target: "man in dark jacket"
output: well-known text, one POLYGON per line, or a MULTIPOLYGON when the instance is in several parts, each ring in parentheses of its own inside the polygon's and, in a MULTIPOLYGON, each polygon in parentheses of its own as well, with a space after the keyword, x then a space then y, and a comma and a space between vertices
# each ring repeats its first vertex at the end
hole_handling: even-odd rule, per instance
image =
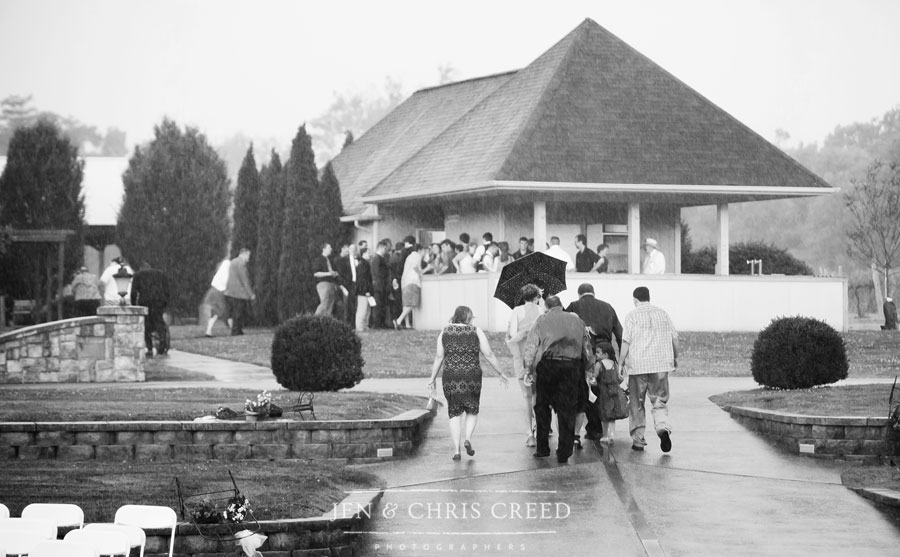
POLYGON ((144 262, 141 268, 134 276, 132 280, 130 297, 132 305, 144 306, 148 308, 148 313, 145 317, 144 337, 148 358, 153 356, 153 345, 152 334, 156 332, 159 342, 157 349, 158 356, 166 354, 168 349, 169 332, 163 315, 168 303, 170 294, 168 281, 164 273, 160 270, 151 268, 150 262, 144 262))
MULTIPOLYGON (((622 326, 614 309, 609 303, 595 299, 593 285, 584 282, 578 289, 579 299, 568 306, 565 310, 579 316, 589 330, 593 346, 596 346, 598 342, 607 342, 614 345, 617 352, 621 349, 622 335, 622 326)), ((587 419, 586 434, 586 439, 599 439, 602 435, 602 428, 596 403, 585 402, 584 411, 587 419)), ((595 395, 599 396, 599 386, 592 386, 591 389, 595 395)))
POLYGON ((581 385, 585 385, 585 372, 593 367, 594 357, 590 339, 583 321, 576 315, 562 311, 561 302, 557 296, 549 296, 546 300, 547 312, 539 317, 526 338, 523 360, 526 371, 526 385, 529 378, 533 378, 535 387, 536 457, 545 457, 550 455, 549 438, 551 415, 551 407, 556 411, 559 434, 557 452, 557 462, 566 463, 573 452, 575 436, 576 417, 579 411, 581 385))
POLYGON ((359 258, 358 248, 356 244, 352 243, 347 245, 347 254, 339 257, 335 262, 335 270, 338 272, 339 288, 344 298, 344 304, 342 318, 347 324, 354 325, 357 306, 357 288, 358 282, 357 269, 359 258))
POLYGON ((372 292, 375 302, 371 315, 371 323, 373 328, 392 328, 390 322, 391 318, 389 308, 389 296, 391 292, 391 275, 387 253, 390 248, 390 242, 382 239, 377 245, 370 261, 370 267, 372 282, 372 292))
POLYGON ((891 297, 886 297, 883 307, 883 311, 885 320, 885 325, 880 328, 883 330, 896 330, 898 327, 898 316, 896 307, 891 297))

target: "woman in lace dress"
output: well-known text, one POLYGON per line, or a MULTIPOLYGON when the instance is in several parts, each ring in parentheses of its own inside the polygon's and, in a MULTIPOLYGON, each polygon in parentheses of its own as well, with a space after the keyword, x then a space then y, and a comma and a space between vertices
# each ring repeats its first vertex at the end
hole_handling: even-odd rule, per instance
POLYGON ((472 325, 474 316, 470 308, 460 305, 456 309, 449 325, 444 328, 437 339, 436 355, 428 388, 434 392, 438 373, 443 368, 442 382, 444 395, 447 403, 451 436, 454 446, 453 460, 460 460, 460 447, 461 433, 465 431, 464 448, 470 457, 475 453, 471 443, 471 438, 477 423, 482 382, 482 372, 479 355, 483 355, 497 372, 504 387, 508 386, 508 376, 501 371, 499 362, 491 349, 485 334, 481 329, 472 325))

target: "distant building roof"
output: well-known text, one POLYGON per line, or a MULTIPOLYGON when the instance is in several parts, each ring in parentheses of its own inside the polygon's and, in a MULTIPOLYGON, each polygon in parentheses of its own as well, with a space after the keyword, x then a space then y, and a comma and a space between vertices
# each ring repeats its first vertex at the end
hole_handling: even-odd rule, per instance
POLYGON ((589 18, 528 66, 515 72, 418 91, 334 159, 346 214, 362 214, 363 202, 378 203, 437 196, 468 195, 474 192, 556 190, 676 194, 680 203, 724 202, 829 193, 834 188, 740 122, 589 18))
MULTIPOLYGON (((82 157, 85 163, 82 189, 85 199, 85 222, 90 226, 115 226, 124 195, 122 176, 127 168, 129 159, 125 157, 82 157)), ((0 155, 0 174, 5 167, 7 157, 0 155)))

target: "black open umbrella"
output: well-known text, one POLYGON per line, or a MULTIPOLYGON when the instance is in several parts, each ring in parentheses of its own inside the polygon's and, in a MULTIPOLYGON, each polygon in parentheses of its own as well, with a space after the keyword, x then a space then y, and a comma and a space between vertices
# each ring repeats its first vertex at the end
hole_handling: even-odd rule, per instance
POLYGON ((535 284, 543 290, 545 296, 554 295, 567 289, 566 282, 566 262, 540 252, 535 252, 512 262, 502 268, 500 278, 493 297, 502 301, 511 308, 521 305, 523 301, 520 297, 520 291, 523 286, 530 283, 535 284))

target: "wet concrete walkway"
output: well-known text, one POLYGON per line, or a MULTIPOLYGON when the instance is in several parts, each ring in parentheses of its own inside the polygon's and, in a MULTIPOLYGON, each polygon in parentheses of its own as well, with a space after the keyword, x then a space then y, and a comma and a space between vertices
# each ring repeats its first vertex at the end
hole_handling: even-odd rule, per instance
MULTIPOLYGON (((631 451, 626 420, 619 421, 616 442, 611 451, 589 443, 562 466, 553 458, 533 459, 520 419, 522 400, 517 385, 504 391, 493 376, 485 379, 480 419, 473 440, 476 455, 453 462, 446 413, 442 406, 414 458, 362 467, 383 477, 388 488, 366 529, 367 555, 517 554, 522 555, 658 555, 681 556, 710 555, 826 555, 879 556, 900 554, 900 528, 875 506, 841 485, 840 472, 848 464, 786 454, 740 426, 707 399, 712 394, 755 387, 751 378, 690 378, 674 376, 670 379, 673 452, 663 455, 654 437, 644 453, 631 451)), ((269 369, 172 351, 165 365, 209 373, 229 387, 279 389, 269 369)), ((365 379, 355 390, 426 395, 427 378, 415 379, 365 379)))

